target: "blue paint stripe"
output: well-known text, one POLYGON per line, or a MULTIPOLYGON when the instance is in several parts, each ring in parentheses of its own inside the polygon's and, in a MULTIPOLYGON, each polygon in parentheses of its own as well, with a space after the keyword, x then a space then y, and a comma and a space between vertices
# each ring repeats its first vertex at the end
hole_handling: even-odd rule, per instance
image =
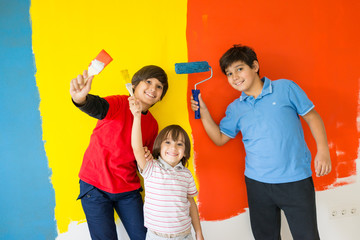
POLYGON ((39 94, 34 75, 36 70, 32 50, 32 34, 29 11, 30 5, 30 0, 18 0, 8 1, 0 0, 0 119, 0 190, 0 239, 8 240, 17 239, 43 240, 55 239, 57 235, 57 229, 54 217, 55 200, 54 191, 49 179, 51 175, 43 144, 42 137, 41 119, 39 109, 39 94))

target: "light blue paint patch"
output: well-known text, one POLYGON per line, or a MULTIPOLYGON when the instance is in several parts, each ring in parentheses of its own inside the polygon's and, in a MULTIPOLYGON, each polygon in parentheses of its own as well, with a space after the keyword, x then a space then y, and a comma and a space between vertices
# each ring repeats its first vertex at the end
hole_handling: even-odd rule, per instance
POLYGON ((32 50, 32 34, 29 10, 30 6, 30 0, 18 0, 8 1, 0 0, 0 129, 0 187, 1 191, 0 198, 0 239, 5 240, 20 239, 41 240, 55 239, 57 235, 57 229, 54 217, 55 199, 54 190, 50 181, 51 171, 48 167, 48 163, 42 139, 41 119, 39 109, 39 94, 34 75, 36 70, 32 50))

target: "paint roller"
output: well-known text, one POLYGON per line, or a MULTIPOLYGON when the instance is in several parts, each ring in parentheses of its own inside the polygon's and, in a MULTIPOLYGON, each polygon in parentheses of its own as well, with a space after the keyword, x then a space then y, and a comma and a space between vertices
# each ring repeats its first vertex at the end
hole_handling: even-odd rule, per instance
MULTIPOLYGON (((197 62, 177 63, 175 65, 175 72, 178 74, 190 74, 195 73, 206 72, 211 71, 211 76, 208 78, 199 82, 197 82, 192 90, 192 94, 195 101, 199 102, 198 97, 200 91, 201 90, 197 89, 197 85, 206 81, 212 78, 213 74, 212 68, 210 66, 207 61, 201 61, 197 62)), ((200 113, 200 109, 198 109, 195 113, 195 119, 199 119, 201 118, 200 113)))

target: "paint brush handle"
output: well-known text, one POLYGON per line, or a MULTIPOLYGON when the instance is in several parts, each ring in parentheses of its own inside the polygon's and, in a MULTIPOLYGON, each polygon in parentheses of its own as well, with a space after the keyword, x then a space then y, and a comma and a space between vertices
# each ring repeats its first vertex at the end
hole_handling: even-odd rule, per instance
POLYGON ((131 83, 126 83, 126 85, 125 85, 127 90, 128 90, 129 93, 132 97, 134 95, 132 85, 131 83))
MULTIPOLYGON (((200 92, 200 90, 198 89, 192 89, 192 91, 193 99, 198 102, 199 108, 200 106, 200 105, 199 101, 198 96, 200 92)), ((201 117, 200 112, 200 108, 196 111, 195 112, 195 119, 200 119, 201 117)))

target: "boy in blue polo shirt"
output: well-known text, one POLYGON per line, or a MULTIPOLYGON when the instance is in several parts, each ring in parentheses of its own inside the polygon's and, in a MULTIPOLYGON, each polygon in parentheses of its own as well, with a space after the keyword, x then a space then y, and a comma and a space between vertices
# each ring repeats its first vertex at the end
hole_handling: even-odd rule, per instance
POLYGON ((313 160, 317 177, 328 174, 331 170, 331 163, 325 128, 321 118, 314 108, 313 104, 299 86, 292 81, 284 79, 273 81, 265 77, 260 80, 259 73, 259 64, 256 54, 249 46, 235 45, 220 58, 220 66, 230 85, 235 89, 242 92, 239 98, 235 99, 227 108, 225 117, 221 120, 220 125, 215 123, 200 95, 199 100, 200 106, 192 97, 191 106, 194 111, 200 109, 202 123, 208 135, 216 145, 221 146, 233 138, 241 131, 246 154, 245 161, 245 181, 247 189, 251 226, 254 237, 258 240, 271 239, 280 239, 280 210, 284 211, 294 240, 312 240, 319 239, 316 217, 315 192, 312 178, 311 163, 311 154, 306 144, 299 115, 303 118, 308 125, 316 142, 318 152, 313 160))

